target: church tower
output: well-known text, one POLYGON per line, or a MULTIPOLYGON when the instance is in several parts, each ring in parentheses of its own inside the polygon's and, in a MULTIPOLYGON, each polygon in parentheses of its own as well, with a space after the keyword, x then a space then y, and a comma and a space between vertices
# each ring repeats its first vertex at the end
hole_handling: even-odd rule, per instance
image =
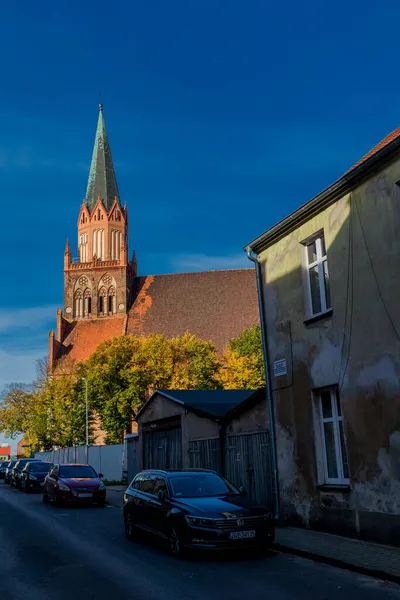
POLYGON ((77 259, 73 259, 68 239, 64 254, 64 318, 70 322, 82 319, 91 319, 125 315, 129 307, 131 283, 136 275, 136 258, 128 263, 128 218, 127 205, 122 206, 120 199, 110 146, 106 130, 102 104, 100 104, 98 121, 85 201, 80 208, 78 220, 78 238, 77 259))

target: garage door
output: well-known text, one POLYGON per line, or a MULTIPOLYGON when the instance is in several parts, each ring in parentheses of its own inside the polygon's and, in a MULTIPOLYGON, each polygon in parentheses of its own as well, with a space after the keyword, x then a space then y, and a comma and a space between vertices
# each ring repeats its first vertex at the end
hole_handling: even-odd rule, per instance
POLYGON ((182 434, 180 426, 169 429, 163 429, 143 432, 143 447, 144 469, 182 469, 182 434))

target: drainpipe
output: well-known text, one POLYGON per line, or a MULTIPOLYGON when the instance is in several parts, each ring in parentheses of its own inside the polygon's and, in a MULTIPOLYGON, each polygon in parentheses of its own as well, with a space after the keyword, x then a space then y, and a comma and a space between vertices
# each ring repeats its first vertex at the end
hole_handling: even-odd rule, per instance
POLYGON ((221 472, 223 476, 226 476, 225 454, 225 447, 226 429, 226 425, 224 421, 223 421, 221 422, 220 423, 219 440, 220 450, 220 464, 221 472))
POLYGON ((261 266, 257 257, 253 252, 251 246, 246 246, 247 257, 255 264, 258 298, 260 317, 261 330, 265 377, 267 409, 270 427, 271 453, 271 459, 273 475, 273 490, 275 519, 277 522, 280 518, 279 499, 278 465, 277 461, 276 438, 274 408, 270 375, 270 365, 268 348, 267 333, 264 305, 264 299, 262 291, 262 285, 261 266))

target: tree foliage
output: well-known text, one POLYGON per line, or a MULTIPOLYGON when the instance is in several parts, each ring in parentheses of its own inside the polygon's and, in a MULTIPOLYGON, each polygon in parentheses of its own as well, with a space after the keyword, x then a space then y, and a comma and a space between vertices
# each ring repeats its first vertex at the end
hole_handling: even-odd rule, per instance
POLYGON ((168 339, 161 335, 151 335, 145 339, 132 336, 121 336, 102 343, 83 366, 87 376, 90 393, 90 401, 100 416, 102 427, 107 433, 107 441, 113 443, 120 442, 139 409, 155 389, 212 389, 218 386, 217 375, 219 364, 213 343, 203 341, 187 333, 179 337, 168 339))
POLYGON ((33 449, 48 449, 76 445, 85 443, 85 384, 88 390, 90 441, 95 441, 94 430, 94 420, 99 421, 109 443, 119 443, 135 418, 138 411, 153 392, 158 389, 213 389, 217 388, 238 389, 255 389, 264 386, 262 349, 260 328, 254 325, 229 343, 221 360, 217 355, 213 342, 201 340, 190 333, 170 339, 160 335, 151 335, 147 338, 124 335, 101 343, 88 360, 77 365, 59 362, 55 374, 49 378, 46 360, 37 361, 37 378, 31 386, 13 385, 6 389, 0 399, 0 430, 10 437, 23 433, 27 444, 33 449))
POLYGON ((220 371, 219 379, 223 388, 228 389, 259 389, 265 385, 261 329, 257 323, 250 328, 245 330, 235 338, 230 341, 225 350, 223 357, 223 365, 220 371))
POLYGON ((41 359, 37 366, 38 376, 31 386, 14 384, 6 388, 2 394, 0 408, 0 429, 7 436, 12 438, 20 434, 24 435, 25 445, 32 450, 42 449, 49 450, 55 446, 64 447, 84 443, 86 434, 85 402, 79 369, 74 369, 55 378, 48 377, 45 362, 41 359))

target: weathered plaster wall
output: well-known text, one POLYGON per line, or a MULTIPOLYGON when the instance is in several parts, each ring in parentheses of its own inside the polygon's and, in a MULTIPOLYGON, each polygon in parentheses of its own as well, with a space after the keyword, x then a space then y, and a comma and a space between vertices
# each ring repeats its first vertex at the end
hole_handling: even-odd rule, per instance
POLYGON ((288 368, 287 377, 272 378, 276 408, 279 468, 283 513, 287 518, 300 521, 307 526, 324 527, 366 537, 390 538, 394 523, 400 524, 400 320, 398 308, 400 304, 400 193, 396 183, 400 178, 400 163, 396 162, 261 254, 269 347, 271 362, 286 357, 288 368), (339 384, 352 489, 348 492, 328 492, 316 488, 321 483, 321 460, 318 449, 318 417, 313 389, 339 384), (303 241, 323 228, 327 250, 333 313, 331 317, 309 324, 303 323, 308 316, 304 290, 303 241))
POLYGON ((250 409, 241 414, 237 417, 232 419, 226 429, 226 435, 233 435, 243 433, 251 433, 268 429, 268 421, 266 401, 263 400, 250 409))
MULTIPOLYGON (((208 418, 199 416, 187 410, 182 406, 162 396, 157 395, 142 414, 139 420, 139 432, 144 424, 180 415, 181 420, 182 440, 182 468, 189 468, 190 464, 189 447, 189 443, 191 439, 218 437, 219 433, 220 425, 208 418)), ((142 461, 142 451, 139 452, 139 461, 142 461)), ((143 462, 139 462, 141 469, 143 462)))

